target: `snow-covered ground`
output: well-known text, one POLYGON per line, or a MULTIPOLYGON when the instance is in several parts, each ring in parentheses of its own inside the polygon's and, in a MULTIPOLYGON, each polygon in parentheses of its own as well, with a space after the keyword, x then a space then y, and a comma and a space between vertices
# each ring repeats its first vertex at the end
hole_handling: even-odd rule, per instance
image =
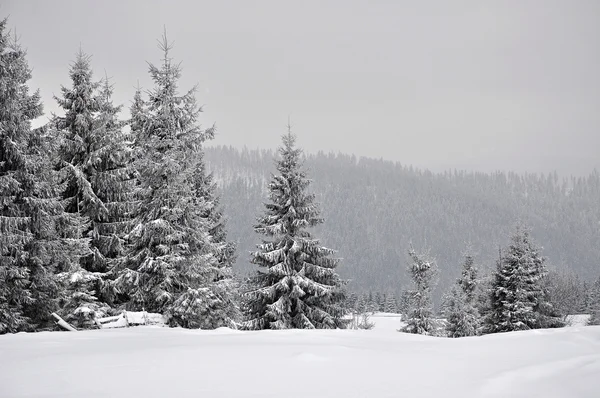
POLYGON ((449 339, 410 335, 396 332, 400 325, 398 317, 382 314, 372 318, 376 323, 374 330, 298 331, 277 331, 243 332, 226 329, 203 331, 149 327, 78 332, 52 332, 0 336, 0 397, 25 397, 128 397, 287 397, 370 397, 493 397, 600 398, 600 327, 581 327, 510 333, 463 339, 449 339))

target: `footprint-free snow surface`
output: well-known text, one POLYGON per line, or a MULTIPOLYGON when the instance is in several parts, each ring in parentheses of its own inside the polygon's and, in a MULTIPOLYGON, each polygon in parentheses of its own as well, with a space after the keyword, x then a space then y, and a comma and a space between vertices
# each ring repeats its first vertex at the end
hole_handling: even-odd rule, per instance
POLYGON ((187 397, 344 397, 445 397, 529 397, 600 398, 600 327, 577 327, 549 330, 508 333, 471 338, 453 339, 418 336, 396 332, 397 321, 386 317, 371 331, 336 330, 332 331, 275 331, 243 332, 226 329, 203 331, 149 327, 78 332, 51 332, 0 336, 0 397, 104 397, 108 398, 187 397))

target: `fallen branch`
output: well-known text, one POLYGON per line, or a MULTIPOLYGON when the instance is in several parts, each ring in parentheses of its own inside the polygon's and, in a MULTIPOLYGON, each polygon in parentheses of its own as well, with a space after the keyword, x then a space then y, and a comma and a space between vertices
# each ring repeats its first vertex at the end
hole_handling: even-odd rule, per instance
POLYGON ((55 313, 50 314, 58 321, 56 323, 60 326, 69 331, 76 331, 78 330, 65 321, 58 315, 55 313))

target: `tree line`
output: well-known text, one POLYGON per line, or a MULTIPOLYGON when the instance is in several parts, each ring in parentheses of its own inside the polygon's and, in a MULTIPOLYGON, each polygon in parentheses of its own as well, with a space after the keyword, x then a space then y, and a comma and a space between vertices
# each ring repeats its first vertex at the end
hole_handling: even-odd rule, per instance
POLYGON ((251 260, 260 267, 251 278, 235 278, 232 267, 237 247, 227 236, 227 226, 216 185, 204 162, 203 144, 214 137, 215 126, 201 129, 194 88, 181 94, 178 85, 182 69, 170 56, 171 45, 164 34, 160 44, 162 62, 148 65, 154 87, 144 92, 139 87, 133 99, 128 121, 119 120, 120 106, 112 103, 113 88, 108 79, 94 80, 90 57, 80 49, 69 71, 70 82, 55 99, 65 115, 54 115, 44 127, 32 129, 32 121, 43 114, 39 93, 30 94, 27 83, 31 76, 23 48, 7 29, 7 19, 0 23, 0 200, 0 333, 53 329, 51 314, 55 312, 78 328, 98 328, 97 319, 124 309, 164 314, 170 326, 210 329, 225 326, 252 329, 277 328, 333 328, 343 326, 343 282, 334 271, 339 261, 331 257, 333 250, 320 246, 307 229, 322 222, 313 195, 306 191, 309 182, 299 164, 301 155, 291 131, 284 135, 278 176, 273 177, 269 204, 255 231, 266 236, 251 260))
MULTIPOLYGON (((128 120, 120 120, 121 106, 112 103, 113 88, 108 78, 95 80, 90 56, 80 49, 68 72, 69 82, 54 99, 65 114, 53 116, 46 125, 34 129, 31 122, 43 114, 39 92, 30 93, 27 84, 32 75, 23 49, 8 30, 6 18, 0 24, 0 294, 0 333, 54 329, 50 315, 55 312, 78 328, 97 328, 97 319, 124 310, 162 313, 171 326, 210 329, 225 326, 246 329, 343 328, 348 326, 347 312, 348 282, 338 275, 339 257, 312 234, 324 221, 304 165, 302 150, 297 148, 290 128, 283 136, 276 162, 276 171, 268 180, 268 201, 259 209, 246 209, 247 213, 261 214, 251 228, 263 238, 250 255, 250 262, 257 267, 249 276, 234 274, 237 246, 228 236, 228 226, 214 174, 207 169, 205 144, 214 137, 215 127, 202 128, 198 120, 203 109, 197 105, 194 88, 182 93, 178 86, 182 68, 169 56, 172 48, 165 33, 160 41, 161 63, 149 64, 148 71, 154 86, 149 90, 136 89, 128 120)), ((411 273, 416 287, 410 293, 410 332, 428 333, 431 314, 432 262, 411 249, 411 273)), ((536 256, 529 256, 534 265, 519 272, 531 278, 521 283, 526 286, 522 325, 527 328, 548 326, 539 315, 554 316, 539 282, 546 273, 536 256)), ((503 324, 501 316, 489 316, 492 325, 503 324)), ((494 294, 504 292, 499 284, 494 294)))

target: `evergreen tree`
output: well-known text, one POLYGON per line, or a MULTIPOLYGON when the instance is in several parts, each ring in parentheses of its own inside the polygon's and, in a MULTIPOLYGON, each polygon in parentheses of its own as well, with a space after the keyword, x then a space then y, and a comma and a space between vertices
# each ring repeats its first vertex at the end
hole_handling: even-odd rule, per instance
POLYGON ((590 288, 589 301, 589 311, 591 316, 588 323, 590 325, 600 325, 600 276, 590 288))
POLYGON ((306 192, 310 182, 306 177, 301 165, 301 150, 295 147, 295 136, 288 130, 288 134, 283 136, 283 145, 279 150, 281 157, 277 162, 278 175, 273 175, 269 187, 270 203, 265 204, 266 211, 254 228, 256 232, 267 237, 251 255, 251 262, 260 267, 251 280, 255 288, 247 294, 249 312, 245 327, 250 329, 327 328, 343 327, 343 305, 344 295, 343 284, 335 270, 340 260, 329 257, 335 251, 321 246, 318 240, 312 238, 311 234, 307 229, 323 222, 319 215, 319 210, 314 201, 314 195, 306 192))
POLYGON ((138 173, 140 206, 135 218, 135 226, 129 235, 129 246, 123 259, 119 263, 115 288, 126 300, 129 309, 162 313, 168 316, 171 324, 191 328, 210 328, 233 325, 229 316, 231 309, 231 267, 223 264, 222 256, 226 249, 222 242, 214 241, 209 232, 215 228, 214 219, 209 219, 215 205, 211 198, 201 195, 198 188, 203 186, 205 176, 201 176, 201 144, 214 136, 214 128, 202 129, 197 122, 202 111, 195 99, 195 88, 182 95, 178 93, 177 83, 181 75, 180 65, 173 63, 169 53, 172 48, 164 34, 160 47, 164 55, 160 68, 151 64, 149 71, 155 85, 146 104, 134 103, 140 113, 133 113, 135 124, 131 127, 136 136, 136 169, 138 173))
POLYGON ((142 95, 142 90, 138 83, 130 108, 130 117, 129 121, 130 133, 130 137, 133 143, 132 154, 131 152, 132 162, 144 156, 142 152, 143 129, 147 120, 148 112, 147 105, 142 95))
POLYGON ((467 252, 462 268, 461 277, 457 280, 457 285, 452 287, 450 292, 444 299, 443 307, 447 322, 446 327, 449 337, 463 337, 476 335, 479 329, 480 323, 480 317, 476 308, 477 290, 478 286, 477 275, 477 269, 474 265, 474 260, 473 255, 467 252))
POLYGON ((551 312, 551 305, 547 301, 547 296, 542 287, 541 280, 545 274, 544 258, 540 254, 540 249, 536 247, 532 241, 528 230, 519 226, 511 239, 512 241, 508 248, 504 250, 498 263, 496 272, 492 283, 490 309, 486 319, 485 331, 489 333, 531 329, 552 326, 558 322, 551 312))
POLYGON ((368 294, 367 307, 369 312, 374 312, 376 311, 376 307, 375 298, 371 289, 368 294))
POLYGON ((411 291, 405 290, 403 290, 398 300, 394 300, 396 301, 396 307, 398 312, 403 315, 403 318, 406 319, 409 317, 410 306, 411 296, 411 291))
POLYGON ((355 308, 356 313, 361 314, 367 312, 367 300, 368 300, 365 294, 361 294, 358 298, 355 308))
POLYGON ((384 309, 384 299, 381 293, 382 292, 377 292, 375 295, 374 299, 375 311, 380 312, 382 312, 384 309))
POLYGON ((459 286, 466 296, 469 303, 473 304, 476 295, 478 284, 478 271, 474 264, 474 257, 468 248, 465 258, 462 269, 461 276, 458 281, 459 286))
POLYGON ((98 217, 92 220, 93 229, 89 233, 92 240, 93 256, 88 257, 84 268, 93 271, 103 273, 95 288, 101 301, 114 305, 115 295, 110 282, 114 276, 112 269, 125 253, 126 241, 126 236, 132 227, 132 221, 135 209, 138 204, 134 196, 136 180, 136 175, 133 165, 133 155, 131 147, 131 135, 124 132, 125 123, 117 118, 122 106, 115 106, 112 101, 113 88, 106 76, 103 82, 99 95, 100 103, 100 112, 97 119, 98 131, 104 142, 104 146, 100 148, 95 155, 94 173, 90 175, 92 188, 104 205, 107 211, 102 217, 98 217))
POLYGON ((54 97, 65 113, 63 117, 55 116, 51 124, 60 143, 59 152, 60 162, 58 166, 63 176, 65 185, 63 196, 66 206, 66 211, 87 221, 82 236, 90 239, 90 253, 80 259, 80 267, 70 270, 68 295, 63 305, 63 312, 67 320, 82 328, 95 327, 95 318, 106 315, 110 307, 99 299, 103 276, 109 271, 108 260, 122 254, 124 229, 117 226, 127 219, 127 209, 122 206, 123 202, 128 203, 127 186, 128 170, 124 167, 128 153, 122 131, 123 124, 116 119, 121 107, 114 107, 111 100, 112 89, 107 80, 103 86, 94 80, 89 56, 80 49, 69 73, 72 84, 70 88, 62 86, 62 97, 54 97))
POLYGON ((358 300, 358 295, 354 292, 352 292, 346 296, 344 306, 348 313, 355 313, 358 300))
POLYGON ((409 255, 412 261, 409 267, 409 271, 413 280, 414 288, 410 293, 410 308, 406 325, 401 331, 416 334, 432 335, 435 331, 435 325, 433 321, 433 316, 431 292, 433 283, 433 279, 436 273, 436 269, 434 261, 426 254, 419 254, 411 247, 409 250, 409 255))
POLYGON ((27 83, 32 76, 25 57, 25 52, 6 30, 7 18, 0 22, 0 333, 46 329, 51 325, 51 312, 57 311, 62 289, 57 273, 70 269, 86 249, 85 242, 76 239, 81 228, 78 220, 65 213, 59 197, 59 184, 50 162, 53 139, 47 135, 46 129, 32 129, 31 121, 43 114, 39 93, 29 94, 27 83))
POLYGON ((447 321, 446 328, 449 337, 462 337, 473 336, 477 334, 479 326, 479 315, 476 309, 469 300, 467 294, 458 286, 453 286, 450 293, 444 298, 443 311, 447 321))
POLYGON ((393 294, 389 293, 387 295, 386 293, 385 306, 384 311, 387 313, 397 313, 398 309, 397 309, 395 297, 393 294))

